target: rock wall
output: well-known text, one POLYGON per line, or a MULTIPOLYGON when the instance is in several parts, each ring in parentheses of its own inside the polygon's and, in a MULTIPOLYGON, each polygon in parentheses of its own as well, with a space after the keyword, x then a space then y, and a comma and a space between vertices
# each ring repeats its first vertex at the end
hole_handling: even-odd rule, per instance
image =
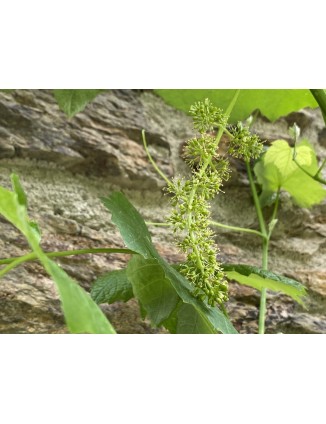
MULTIPOLYGON (((167 198, 160 191, 164 185, 148 161, 142 145, 141 130, 145 128, 151 153, 161 168, 169 176, 188 171, 179 154, 180 147, 193 134, 190 117, 168 106, 151 92, 142 90, 114 90, 101 94, 85 110, 70 120, 60 111, 49 90, 17 90, 11 93, 0 93, 0 185, 10 188, 10 173, 14 172, 18 174, 28 195, 30 217, 38 222, 42 231, 42 246, 45 251, 66 250, 90 247, 123 247, 120 235, 110 221, 110 215, 98 199, 115 190, 122 190, 147 221, 162 221, 169 212, 167 198)), ((305 310, 286 296, 275 294, 268 294, 267 333, 326 333, 326 268, 325 264, 326 242, 326 202, 309 210, 295 207, 285 192, 282 199, 278 223, 271 242, 269 268, 274 271, 302 281, 309 289, 309 309, 305 310)), ((57 294, 53 283, 38 263, 32 261, 14 269, 0 280, 0 333, 65 333, 66 329, 57 294)), ((225 193, 218 196, 212 207, 214 219, 227 224, 257 228, 255 213, 245 172, 240 162, 233 162, 233 177, 225 186, 225 193)), ((322 118, 318 110, 302 110, 271 123, 262 117, 258 118, 254 130, 268 142, 280 138, 288 139, 288 126, 296 122, 301 128, 302 134, 314 144, 320 157, 326 157, 326 136, 322 118)), ((123 255, 84 255, 57 260, 87 291, 98 274, 123 267, 129 256, 123 255)), ((259 294, 254 290, 231 282, 228 308, 232 321, 239 331, 245 333, 257 333, 259 294)), ((260 265, 261 255, 259 240, 251 235, 218 229, 216 238, 221 250, 221 261, 260 265)), ((101 306, 119 333, 157 333, 165 330, 151 328, 148 322, 141 320, 136 300, 101 306)), ((26 241, 7 221, 0 217, 0 257, 19 256, 29 251, 26 241)), ((174 245, 172 234, 164 227, 150 227, 153 240, 161 254, 170 262, 178 262, 183 258, 174 245)))

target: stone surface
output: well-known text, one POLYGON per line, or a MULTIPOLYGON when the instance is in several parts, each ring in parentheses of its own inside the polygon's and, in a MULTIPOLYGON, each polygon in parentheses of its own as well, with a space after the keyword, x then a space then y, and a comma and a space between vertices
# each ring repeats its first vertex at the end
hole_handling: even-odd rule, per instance
MULTIPOLYGON (((123 247, 120 235, 110 221, 110 216, 99 200, 99 196, 105 196, 121 188, 147 221, 162 221, 169 212, 167 201, 161 190, 164 184, 148 161, 142 145, 141 130, 145 129, 150 150, 156 161, 168 176, 186 172, 186 167, 179 155, 180 147, 192 134, 191 120, 184 114, 168 106, 151 92, 142 90, 113 90, 99 95, 85 110, 70 120, 60 111, 49 90, 17 90, 11 93, 0 93, 0 185, 10 188, 10 172, 18 173, 28 195, 30 216, 39 223, 42 230, 42 246, 46 251, 65 250, 89 247, 123 247)), ((268 295, 268 312, 265 330, 269 333, 326 333, 326 238, 326 202, 309 210, 295 207, 285 192, 282 196, 279 218, 271 243, 269 266, 271 270, 302 281, 309 289, 308 311, 285 296, 272 293, 268 295)), ((65 333, 66 329, 55 287, 39 264, 30 261, 8 273, 0 280, 0 333, 65 333)), ((255 213, 245 172, 240 162, 234 162, 233 176, 225 187, 225 194, 220 194, 212 206, 213 218, 225 224, 257 228, 255 213)), ((288 126, 295 122, 301 127, 303 136, 311 140, 320 158, 326 156, 325 134, 324 125, 319 111, 309 109, 296 112, 273 123, 260 116, 253 129, 268 142, 280 138, 288 139, 288 126)), ((57 260, 87 291, 98 274, 123 267, 128 259, 127 255, 84 255, 57 260)), ((244 333, 257 333, 259 293, 253 289, 231 282, 228 308, 231 319, 238 330, 244 333)), ((261 258, 260 240, 249 234, 231 232, 218 228, 216 238, 221 250, 221 260, 228 262, 241 262, 260 266, 261 258)), ((101 306, 119 333, 156 333, 164 330, 151 328, 148 322, 141 319, 137 302, 133 299, 128 302, 101 306)), ((29 251, 26 242, 10 224, 0 217, 0 257, 19 256, 29 251)), ((183 258, 174 245, 172 235, 165 227, 150 227, 153 240, 161 254, 170 262, 178 262, 183 258)), ((271 210, 265 210, 267 216, 271 214, 271 210)))

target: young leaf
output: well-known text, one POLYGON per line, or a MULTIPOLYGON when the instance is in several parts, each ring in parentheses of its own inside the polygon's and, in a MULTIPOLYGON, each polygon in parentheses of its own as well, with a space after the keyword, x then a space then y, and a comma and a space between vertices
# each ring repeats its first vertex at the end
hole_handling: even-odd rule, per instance
POLYGON ((222 264, 227 277, 240 283, 260 290, 266 288, 276 292, 280 291, 291 297, 296 301, 304 306, 303 299, 307 294, 305 286, 295 280, 252 266, 241 264, 222 264))
POLYGON ((79 89, 75 90, 69 89, 55 89, 54 92, 54 96, 57 101, 60 108, 70 119, 76 114, 84 109, 88 103, 92 101, 102 90, 98 89, 79 89))
POLYGON ((130 299, 134 297, 132 286, 128 279, 126 269, 111 271, 106 273, 102 275, 96 279, 92 286, 91 292, 91 296, 97 304, 106 303, 110 304, 119 301, 127 302, 130 299))
MULTIPOLYGON (((302 207, 310 207, 321 202, 326 196, 326 191, 321 184, 313 179, 298 167, 292 159, 293 153, 293 149, 283 140, 276 140, 264 155, 261 160, 256 163, 254 169, 258 182, 262 187, 261 197, 268 198, 271 192, 275 192, 281 189, 288 191, 298 205, 302 207)), ((296 150, 300 152, 302 167, 311 174, 317 173, 318 167, 317 160, 314 150, 308 141, 304 140, 298 145, 296 150)))
MULTIPOLYGON (((152 243, 149 232, 143 219, 139 213, 123 194, 119 192, 114 192, 108 198, 102 199, 103 203, 110 211, 112 215, 112 221, 116 224, 127 247, 143 256, 144 259, 156 259, 155 266, 155 270, 159 272, 162 279, 163 275, 158 271, 160 266, 165 275, 164 280, 164 284, 168 284, 165 280, 165 278, 169 280, 173 288, 184 303, 192 305, 195 311, 206 324, 206 333, 216 332, 229 333, 237 333, 233 326, 226 316, 216 307, 210 307, 205 303, 200 301, 192 295, 193 288, 187 280, 164 260, 159 254, 152 243)), ((150 274, 145 266, 147 281, 137 274, 137 278, 141 279, 143 284, 151 284, 150 274)), ((128 265, 127 275, 135 290, 134 284, 139 284, 133 280, 135 273, 131 272, 128 265)), ((137 258, 132 258, 132 266, 136 268, 136 264, 142 264, 142 259, 137 258)), ((156 309, 155 297, 152 302, 155 306, 153 314, 157 313, 156 309)), ((147 307, 147 313, 151 306, 149 301, 147 307)), ((153 262, 149 262, 152 268, 153 262)), ((145 307, 144 303, 141 301, 142 305, 145 307)), ((162 316, 166 315, 163 311, 162 316)))
MULTIPOLYGON (((265 154, 264 161, 266 165, 273 164, 277 167, 283 181, 285 182, 286 180, 298 167, 293 160, 293 150, 285 140, 275 140, 265 154)), ((309 166, 312 164, 314 151, 311 146, 300 144, 296 149, 296 158, 298 162, 301 166, 309 166)))
MULTIPOLYGON (((16 192, 12 192, 0 186, 0 213, 23 233, 40 261, 55 282, 59 293, 68 329, 73 333, 115 333, 114 329, 96 304, 86 292, 72 279, 61 269, 45 255, 39 245, 39 236, 35 228, 35 224, 29 221, 25 205, 21 203, 16 192)), ((21 186, 17 176, 16 186, 21 186)))
MULTIPOLYGON (((307 107, 316 108, 318 104, 308 89, 241 89, 237 102, 231 114, 229 122, 234 123, 248 118, 250 114, 258 108, 264 116, 273 121, 292 112, 307 107)), ((174 107, 188 113, 191 105, 196 102, 209 98, 215 105, 225 110, 233 97, 235 90, 223 89, 199 89, 160 89, 154 91, 159 95, 169 104, 174 107)))

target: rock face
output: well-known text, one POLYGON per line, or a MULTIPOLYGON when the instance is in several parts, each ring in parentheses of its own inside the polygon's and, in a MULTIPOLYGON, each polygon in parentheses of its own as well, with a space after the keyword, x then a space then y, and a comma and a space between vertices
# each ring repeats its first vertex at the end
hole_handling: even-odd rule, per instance
MULTIPOLYGON (((148 161, 142 145, 141 130, 145 128, 150 151, 161 169, 169 176, 188 171, 179 154, 181 144, 193 135, 190 117, 168 106, 150 91, 136 90, 113 90, 99 95, 85 110, 70 120, 60 111, 49 90, 17 90, 11 93, 0 93, 0 185, 10 188, 10 175, 13 171, 19 175, 29 199, 29 216, 38 222, 42 232, 42 246, 45 251, 67 250, 92 247, 123 247, 122 241, 99 197, 106 196, 115 190, 122 190, 147 221, 160 222, 169 214, 168 202, 161 190, 164 184, 148 161)), ((326 333, 326 268, 325 264, 326 242, 326 202, 309 210, 295 207, 285 193, 282 198, 278 223, 271 242, 269 269, 301 281, 309 288, 308 311, 283 295, 269 293, 266 327, 267 333, 326 333)), ((66 329, 57 294, 53 283, 38 263, 31 262, 14 269, 0 280, 0 333, 65 333, 66 329)), ((213 215, 216 220, 231 225, 257 228, 257 222, 246 175, 240 163, 233 163, 234 175, 225 186, 225 194, 220 194, 212 206, 213 215)), ((272 123, 260 116, 253 129, 264 139, 270 141, 280 138, 288 139, 288 126, 296 122, 301 128, 302 134, 314 144, 319 157, 326 157, 325 132, 322 117, 318 110, 302 110, 272 123)), ((84 255, 57 260, 87 291, 97 276, 107 271, 123 267, 128 259, 127 255, 84 255)), ((245 333, 257 333, 259 294, 253 289, 231 283, 228 307, 231 320, 239 331, 245 333)), ((261 259, 260 240, 252 235, 218 229, 216 238, 221 250, 221 260, 227 262, 241 262, 260 266, 261 259)), ((165 330, 151 328, 148 322, 141 319, 137 301, 101 306, 119 333, 157 333, 165 330)), ((20 256, 29 251, 26 241, 7 221, 0 217, 0 257, 20 256)), ((183 257, 175 247, 172 234, 165 227, 150 227, 153 240, 159 251, 169 262, 180 262, 183 257)), ((266 209, 266 216, 272 212, 266 209)))

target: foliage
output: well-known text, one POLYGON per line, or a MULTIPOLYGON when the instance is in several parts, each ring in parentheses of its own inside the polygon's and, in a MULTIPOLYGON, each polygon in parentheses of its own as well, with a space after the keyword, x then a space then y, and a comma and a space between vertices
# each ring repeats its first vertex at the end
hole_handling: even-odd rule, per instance
MULTIPOLYGON (((87 293, 57 265, 46 256, 39 245, 40 239, 40 235, 35 229, 35 225, 29 220, 26 209, 27 199, 19 180, 16 175, 12 175, 13 187, 13 192, 0 187, 0 213, 9 221, 21 231, 28 241, 31 247, 46 270, 50 275, 56 284, 60 297, 68 329, 73 333, 115 333, 114 329, 98 307, 87 293)), ((4 275, 7 270, 5 268, 0 271, 0 275, 4 275)))
POLYGON ((93 299, 97 304, 106 303, 110 304, 115 302, 120 301, 126 302, 134 296, 132 287, 130 282, 128 279, 126 269, 111 271, 102 275, 95 280, 92 286, 91 295, 93 299))
MULTIPOLYGON (((293 158, 294 147, 292 149, 285 140, 276 140, 257 163, 254 168, 257 179, 262 188, 261 199, 263 205, 277 192, 281 189, 288 191, 296 203, 302 207, 310 207, 321 202, 326 196, 326 191, 321 184, 310 177, 294 163, 293 158)), ((300 144, 296 147, 297 154, 296 159, 302 168, 312 174, 316 173, 318 169, 316 155, 312 146, 307 140, 302 140, 300 144)))
MULTIPOLYGON (((238 100, 230 116, 229 122, 234 123, 241 121, 247 118, 257 109, 265 116, 272 121, 293 111, 306 107, 314 108, 319 106, 309 90, 285 89, 245 89, 240 92, 238 100)), ((170 105, 185 112, 188 112, 192 104, 199 101, 204 101, 205 98, 209 98, 213 103, 219 105, 220 108, 226 109, 232 98, 236 90, 226 89, 160 89, 154 91, 159 95, 170 105)))
MULTIPOLYGON (((315 150, 307 140, 298 141, 300 131, 296 125, 291 129, 295 143, 293 148, 284 140, 277 140, 261 154, 263 145, 257 135, 251 133, 248 120, 246 125, 240 122, 230 125, 236 118, 243 119, 257 108, 272 120, 296 108, 317 105, 308 90, 245 90, 241 92, 232 90, 210 90, 213 98, 219 98, 218 104, 224 108, 229 103, 225 111, 207 99, 193 103, 189 112, 192 117, 197 135, 188 141, 185 148, 185 159, 191 170, 189 179, 176 177, 171 182, 158 167, 149 152, 143 130, 144 146, 150 161, 159 174, 168 183, 166 188, 173 209, 168 221, 178 239, 178 245, 186 255, 186 261, 176 266, 169 265, 157 252, 143 218, 123 194, 118 191, 101 200, 112 216, 112 221, 118 228, 127 249, 112 249, 108 248, 44 253, 40 246, 41 234, 37 224, 29 219, 27 213, 27 197, 16 174, 11 175, 13 192, 0 187, 0 213, 23 233, 34 252, 18 258, 1 259, 0 264, 7 265, 0 270, 0 277, 27 260, 39 260, 57 285, 68 329, 74 333, 115 333, 114 329, 96 304, 126 301, 134 297, 138 300, 143 316, 148 316, 153 326, 163 326, 173 333, 237 333, 226 313, 225 303, 228 297, 228 279, 253 287, 261 292, 261 301, 259 317, 259 332, 263 334, 266 308, 266 290, 280 291, 304 306, 306 291, 301 283, 267 270, 269 242, 276 224, 280 190, 287 190, 299 206, 310 207, 321 202, 326 196, 326 191, 321 185, 326 182, 319 176, 326 160, 318 167, 315 150), (220 190, 222 183, 230 175, 228 155, 245 161, 260 230, 233 227, 215 222, 210 219, 210 202, 220 190), (112 271, 102 275, 94 282, 90 296, 54 262, 49 257, 86 253, 128 253, 132 256, 125 269, 112 271), (222 264, 217 261, 218 248, 211 225, 254 234, 262 240, 262 268, 241 264, 222 264), (274 207, 271 218, 266 222, 262 209, 264 205, 274 203, 274 207), (257 160, 254 169, 257 181, 261 185, 260 202, 250 164, 251 159, 257 160), (227 154, 219 152, 219 144, 222 136, 227 137, 227 154)), ((70 117, 82 110, 101 90, 55 90, 55 95, 60 107, 70 117)), ((171 98, 174 104, 184 105, 191 99, 200 100, 207 90, 156 90, 164 97, 171 98)), ((311 90, 319 104, 323 104, 323 90, 311 90)))
POLYGON ((54 92, 54 96, 57 101, 59 106, 62 111, 66 113, 69 118, 71 118, 76 114, 84 109, 88 103, 92 101, 102 90, 98 89, 79 89, 75 90, 67 89, 55 89, 54 92))
MULTIPOLYGON (((119 192, 114 192, 107 198, 102 199, 103 203, 110 211, 112 215, 112 222, 117 225, 126 246, 139 254, 131 259, 127 267, 127 276, 131 284, 136 297, 154 325, 166 325, 170 328, 171 314, 178 323, 178 315, 174 309, 182 302, 189 305, 188 312, 191 311, 195 318, 201 321, 206 333, 215 333, 219 331, 225 333, 236 333, 231 323, 219 309, 208 305, 203 301, 198 300, 193 294, 193 289, 189 282, 176 270, 167 263, 159 254, 152 243, 150 234, 142 217, 124 195, 119 192)), ((173 328, 178 328, 177 323, 173 328)))
MULTIPOLYGON (((221 138, 226 129, 228 116, 206 99, 205 101, 196 103, 191 109, 194 122, 194 128, 200 133, 200 137, 189 140, 185 148, 185 159, 192 167, 195 158, 197 165, 192 171, 192 176, 187 180, 176 178, 168 185, 167 190, 172 196, 170 200, 173 210, 169 220, 173 226, 175 233, 185 233, 178 245, 182 251, 187 254, 187 260, 180 268, 180 272, 195 286, 194 294, 200 299, 206 299, 210 305, 223 304, 227 299, 227 282, 217 258, 218 250, 213 240, 214 232, 209 228, 210 210, 209 200, 213 199, 219 191, 223 181, 228 178, 229 166, 228 161, 218 154, 218 146, 221 138), (210 133, 214 127, 218 129, 216 136, 210 133)), ((234 156, 257 157, 262 149, 262 145, 257 136, 253 136, 249 133, 248 129, 238 125, 233 133, 228 132, 231 138, 229 152, 234 156), (238 150, 233 146, 239 145, 238 150)))
POLYGON ((264 288, 277 292, 279 291, 293 298, 294 300, 303 305, 303 298, 307 295, 306 288, 300 283, 295 280, 276 274, 270 271, 263 270, 257 267, 243 264, 223 264, 222 266, 228 278, 236 281, 241 284, 247 285, 261 291, 264 288))

